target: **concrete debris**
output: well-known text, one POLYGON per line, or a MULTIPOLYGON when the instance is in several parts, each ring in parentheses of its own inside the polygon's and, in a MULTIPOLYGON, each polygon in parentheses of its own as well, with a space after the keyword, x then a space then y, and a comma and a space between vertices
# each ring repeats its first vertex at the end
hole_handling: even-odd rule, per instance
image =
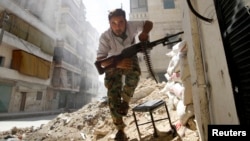
MULTIPOLYGON (((58 116, 46 124, 36 129, 32 127, 27 128, 23 129, 14 128, 10 131, 7 131, 0 133, 0 141, 61 141, 112 141, 116 132, 117 132, 110 116, 107 101, 95 101, 86 105, 80 109, 73 112, 68 112, 59 114, 58 116)), ((186 111, 184 109, 180 114, 176 110, 178 106, 176 104, 176 108, 168 108, 170 113, 170 117, 173 125, 179 122, 180 118, 185 117, 185 123, 182 123, 182 127, 177 131, 177 137, 170 133, 171 129, 168 120, 164 120, 155 122, 159 134, 158 138, 153 137, 153 128, 152 124, 146 124, 139 127, 141 133, 142 141, 158 141, 162 140, 177 141, 200 141, 197 133, 194 115, 189 113, 187 114, 193 116, 185 116, 186 111), (181 129, 185 127, 184 133, 180 133, 181 129), (184 134, 181 137, 180 134, 184 134)), ((165 82, 159 83, 155 83, 155 81, 150 79, 142 79, 137 88, 136 89, 133 99, 130 105, 129 113, 124 119, 126 125, 125 131, 129 137, 129 141, 138 141, 139 139, 138 133, 135 124, 133 114, 131 109, 136 106, 148 100, 161 99, 165 101, 169 106, 169 95, 167 94, 168 90, 163 90, 166 84, 165 82)), ((139 122, 145 122, 150 121, 150 117, 148 113, 137 113, 137 118, 139 122)), ((166 117, 166 111, 160 108, 153 112, 155 119, 160 118, 166 117)), ((182 101, 178 101, 179 104, 182 101)), ((187 108, 189 111, 191 110, 187 108)))
POLYGON ((86 139, 86 135, 85 134, 81 132, 82 133, 80 133, 84 141, 86 139))

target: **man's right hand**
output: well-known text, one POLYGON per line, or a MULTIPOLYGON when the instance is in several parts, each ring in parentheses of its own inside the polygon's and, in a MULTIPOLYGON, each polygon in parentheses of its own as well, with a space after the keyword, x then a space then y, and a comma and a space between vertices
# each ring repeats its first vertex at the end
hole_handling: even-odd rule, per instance
POLYGON ((110 58, 108 59, 107 59, 101 63, 101 67, 104 68, 105 68, 113 64, 114 62, 114 58, 110 58))
POLYGON ((125 69, 132 69, 133 63, 133 62, 131 58, 125 58, 123 59, 117 63, 116 68, 125 69))

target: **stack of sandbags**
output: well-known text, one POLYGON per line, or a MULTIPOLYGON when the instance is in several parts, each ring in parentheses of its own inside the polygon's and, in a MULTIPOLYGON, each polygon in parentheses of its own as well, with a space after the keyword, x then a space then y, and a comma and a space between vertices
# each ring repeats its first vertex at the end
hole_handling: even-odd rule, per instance
POLYGON ((193 102, 192 97, 192 90, 191 79, 188 62, 187 59, 187 46, 186 41, 182 41, 173 46, 172 51, 166 54, 167 56, 172 57, 166 71, 165 77, 168 80, 164 88, 161 92, 162 92, 166 93, 169 98, 168 103, 169 108, 174 110, 176 109, 178 114, 180 118, 180 122, 184 125, 186 124, 189 118, 194 116, 193 102))

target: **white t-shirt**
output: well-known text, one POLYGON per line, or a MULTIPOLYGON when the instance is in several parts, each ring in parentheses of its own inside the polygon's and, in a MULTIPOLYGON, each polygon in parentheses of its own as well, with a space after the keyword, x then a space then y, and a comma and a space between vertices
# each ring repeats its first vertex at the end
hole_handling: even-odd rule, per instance
POLYGON ((136 35, 142 31, 144 25, 144 21, 127 21, 126 32, 127 37, 124 41, 122 38, 115 36, 110 28, 103 33, 101 35, 99 41, 99 47, 97 51, 97 58, 102 57, 108 57, 120 54, 123 49, 130 46, 134 42, 135 38, 136 35))

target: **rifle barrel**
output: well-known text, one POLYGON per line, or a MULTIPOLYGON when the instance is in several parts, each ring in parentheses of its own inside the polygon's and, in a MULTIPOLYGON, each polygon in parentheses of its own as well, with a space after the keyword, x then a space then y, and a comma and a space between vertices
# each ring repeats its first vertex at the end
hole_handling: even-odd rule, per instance
POLYGON ((149 46, 151 48, 159 44, 163 44, 163 46, 174 43, 181 41, 181 39, 179 39, 179 40, 168 43, 165 42, 169 42, 169 38, 176 36, 180 34, 181 34, 185 33, 182 31, 180 32, 179 32, 175 34, 167 36, 162 38, 149 43, 148 47, 149 46))

